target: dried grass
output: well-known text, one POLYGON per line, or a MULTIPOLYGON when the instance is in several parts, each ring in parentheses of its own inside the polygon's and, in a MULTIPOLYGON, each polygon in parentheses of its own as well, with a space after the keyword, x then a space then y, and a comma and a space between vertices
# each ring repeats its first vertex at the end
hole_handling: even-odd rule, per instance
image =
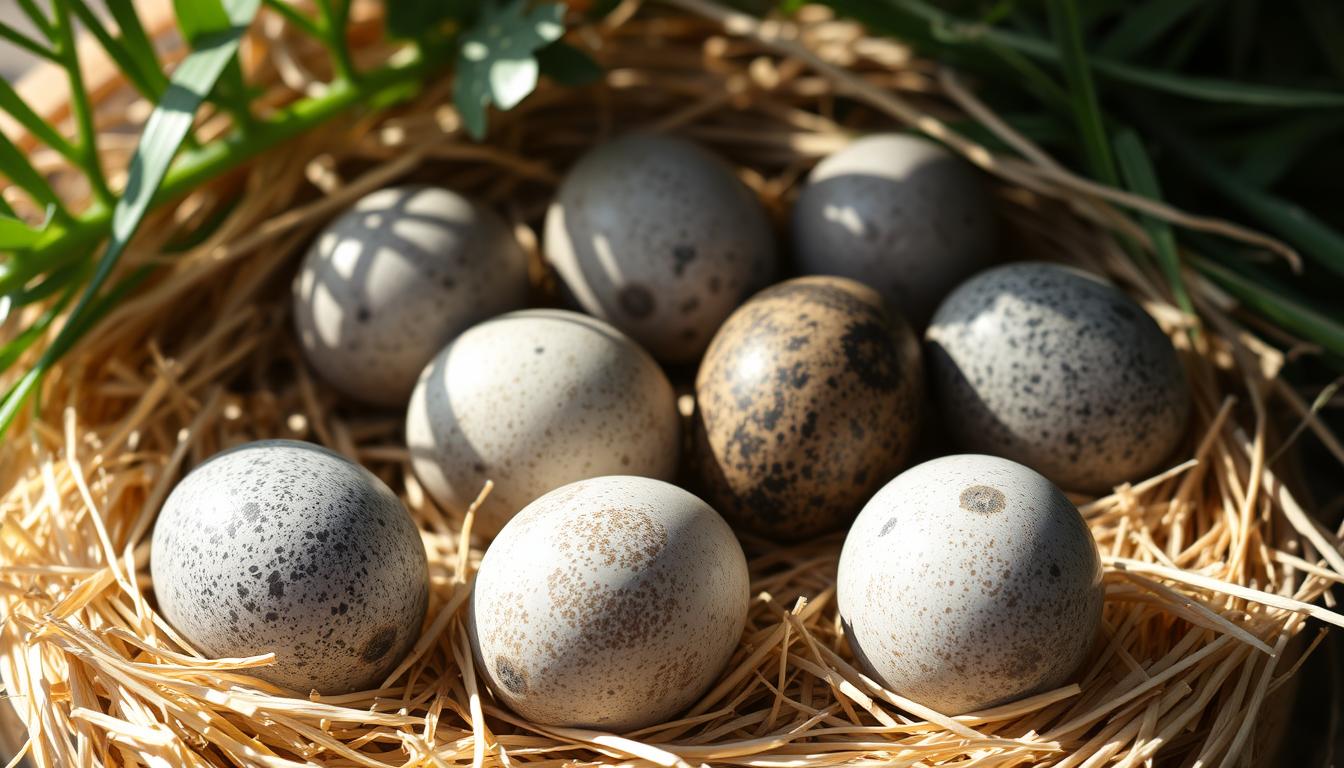
MULTIPOLYGON (((23 751, 37 765, 451 765, 714 764, 801 768, 848 764, 996 766, 1021 765, 1249 764, 1262 748, 1254 737, 1265 699, 1289 690, 1311 619, 1344 626, 1344 617, 1316 604, 1344 574, 1337 535, 1317 523, 1288 490, 1270 409, 1278 400, 1306 416, 1305 405, 1275 378, 1284 355, 1235 318, 1231 301, 1190 273, 1201 321, 1181 316, 1155 268, 1130 260, 1100 228, 1118 230, 1145 247, 1147 237, 1115 212, 1125 206, 1294 255, 1270 238, 1096 186, 1068 172, 999 121, 955 76, 857 28, 809 10, 800 25, 757 22, 701 0, 667 0, 689 14, 626 3, 604 23, 573 34, 609 68, 603 85, 577 90, 546 86, 512 113, 495 116, 492 141, 480 146, 464 140, 444 83, 383 119, 349 118, 276 151, 155 216, 127 257, 128 265, 162 263, 158 276, 116 310, 51 373, 43 389, 41 415, 24 418, 0 449, 0 679, 29 736, 23 751), (1177 343, 1193 389, 1195 416, 1188 442, 1170 470, 1099 499, 1078 499, 1103 553, 1107 596, 1103 638, 1076 684, 988 711, 948 718, 885 690, 854 669, 836 615, 834 583, 840 536, 789 548, 751 547, 753 602, 742 644, 720 682, 682 719, 623 736, 528 723, 496 706, 475 675, 460 613, 482 551, 467 540, 467 511, 436 509, 410 474, 397 414, 364 412, 334 398, 302 365, 288 331, 285 291, 295 255, 321 223, 365 191, 406 178, 446 183, 504 210, 533 256, 539 297, 549 290, 536 250, 538 220, 561 172, 583 148, 628 127, 659 127, 704 141, 740 163, 743 177, 779 217, 811 164, 861 131, 910 124, 939 137, 1003 181, 998 191, 1011 254, 1079 262, 1110 275, 1145 304, 1177 343), (327 697, 279 690, 247 674, 269 658, 202 660, 153 610, 146 535, 167 492, 184 471, 225 446, 272 435, 317 440, 363 461, 401 493, 422 531, 431 562, 432 601, 423 636, 401 668, 377 691, 327 697), (972 116, 1018 149, 1020 157, 995 156, 947 128, 960 116, 972 116), (186 253, 166 255, 167 242, 237 200, 219 231, 186 253)), ((268 104, 291 99, 325 69, 320 52, 268 17, 247 48, 253 79, 273 84, 268 104)), ((109 134, 143 111, 119 108, 101 116, 109 134)), ((108 167, 124 164, 126 143, 107 143, 108 167)), ((364 33, 361 61, 386 54, 364 33)), ((0 340, 11 336, 21 318, 0 322, 0 340)))

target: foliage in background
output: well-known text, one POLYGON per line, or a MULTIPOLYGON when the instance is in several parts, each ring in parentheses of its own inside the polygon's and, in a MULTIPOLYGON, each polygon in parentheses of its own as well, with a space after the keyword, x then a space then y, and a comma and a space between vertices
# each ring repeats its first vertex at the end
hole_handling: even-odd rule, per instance
MULTIPOLYGON (((0 347, 0 375, 14 366, 74 302, 53 341, 0 398, 0 435, 37 390, 44 374, 118 299, 147 276, 147 270, 137 270, 104 290, 120 255, 153 204, 172 200, 251 158, 346 111, 388 105, 413 94, 426 79, 456 64, 455 101, 472 136, 484 137, 488 106, 509 109, 533 91, 543 70, 562 82, 578 84, 600 73, 583 53, 563 43, 565 4, 522 0, 408 0, 388 3, 387 34, 406 41, 406 50, 378 69, 358 71, 346 43, 350 0, 318 0, 313 16, 282 0, 174 0, 178 30, 192 52, 169 74, 165 72, 131 0, 107 0, 110 23, 95 13, 87 0, 19 0, 39 37, 33 37, 0 22, 0 38, 62 68, 68 76, 77 136, 69 139, 33 112, 8 83, 0 80, 0 109, 85 175, 94 200, 85 210, 71 211, 11 140, 0 134, 0 173, 47 213, 40 224, 24 221, 0 198, 0 322, 18 308, 56 296, 56 301, 29 326, 0 347), (238 44, 262 4, 322 44, 329 53, 333 76, 321 93, 262 114, 237 57, 238 44), (155 105, 130 164, 124 190, 111 190, 94 143, 93 107, 82 79, 75 39, 75 20, 87 28, 131 86, 155 105), (230 133, 208 143, 197 142, 191 131, 201 105, 208 102, 232 118, 230 133)), ((189 237, 202 240, 209 232, 194 232, 189 237)))

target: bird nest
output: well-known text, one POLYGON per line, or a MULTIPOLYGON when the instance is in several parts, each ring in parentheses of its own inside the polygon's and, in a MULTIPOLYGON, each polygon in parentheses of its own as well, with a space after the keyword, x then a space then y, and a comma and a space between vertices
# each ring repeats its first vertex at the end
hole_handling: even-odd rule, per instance
MULTIPOLYGON (((1344 618, 1315 604, 1344 574, 1335 536, 1313 520, 1285 481, 1284 437, 1270 415, 1287 409, 1318 430, 1305 404, 1276 377, 1283 359, 1269 330, 1248 325, 1231 300, 1193 272, 1186 275, 1199 317, 1182 314, 1153 262, 1124 252, 1152 248, 1146 232, 1117 211, 1124 208, 1293 255, 1266 237, 1088 182, 1073 174, 994 115, 954 73, 814 8, 787 22, 763 22, 702 0, 623 3, 612 15, 569 33, 606 68, 601 82, 578 89, 546 83, 515 110, 495 115, 487 142, 466 140, 445 79, 393 111, 337 120, 153 213, 119 268, 157 268, 48 373, 37 410, 23 414, 0 448, 0 676, 18 724, 6 733, 35 765, 398 765, 721 764, 810 767, 846 764, 965 765, 1235 764, 1269 747, 1268 701, 1289 691, 1315 618, 1338 625, 1344 618), (837 615, 835 582, 841 536, 785 547, 748 542, 752 601, 740 647, 713 688, 677 720, 622 735, 530 723, 497 705, 473 665, 462 612, 483 550, 469 535, 471 510, 437 508, 411 474, 400 414, 356 408, 313 379, 291 338, 287 289, 299 255, 318 227, 361 195, 394 182, 428 180, 485 200, 506 216, 532 257, 537 302, 555 294, 536 247, 539 221, 563 171, 591 145, 633 127, 672 132, 703 142, 729 158, 779 222, 811 165, 865 131, 911 128, 937 138, 993 176, 1007 256, 1064 260, 1106 274, 1138 300, 1170 335, 1187 370, 1194 406, 1189 433, 1167 470, 1101 498, 1076 498, 1102 553, 1106 597, 1102 636, 1073 684, 988 710, 949 718, 885 689, 856 670, 837 615), (428 618, 411 653, 379 689, 339 696, 281 690, 249 674, 271 658, 203 659, 155 610, 147 536, 167 493, 184 473, 224 447, 271 436, 313 440, 360 460, 399 493, 420 528, 431 566, 428 618), (952 127, 970 124, 1010 151, 994 153, 952 127), (206 222, 219 224, 204 241, 183 248, 181 238, 206 222)), ((280 105, 303 93, 326 65, 318 47, 265 10, 242 50, 250 80, 270 88, 263 103, 280 105)), ((145 109, 122 83, 97 91, 105 167, 123 169, 145 109)), ((360 62, 386 59, 377 11, 357 5, 350 37, 360 62)), ((32 159, 62 188, 61 160, 29 143, 32 159)), ((199 133, 222 132, 226 117, 206 114, 199 133)), ((16 316, 0 327, 2 342, 33 318, 16 316)))

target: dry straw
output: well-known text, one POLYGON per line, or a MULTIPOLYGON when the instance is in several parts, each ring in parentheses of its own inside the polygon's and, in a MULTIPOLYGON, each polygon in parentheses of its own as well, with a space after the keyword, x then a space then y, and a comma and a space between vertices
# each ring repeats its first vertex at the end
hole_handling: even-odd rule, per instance
MULTIPOLYGON (((21 421, 0 449, 0 677, 28 737, 15 745, 37 765, 398 765, 715 764, 802 768, 856 763, 985 765, 1243 765, 1260 756, 1308 641, 1319 638, 1308 618, 1344 625, 1344 618, 1316 604, 1344 574, 1337 535, 1314 521, 1289 490, 1270 409, 1285 404, 1339 449, 1297 396, 1275 378, 1289 340, 1243 325, 1226 296, 1189 273, 1201 319, 1182 317, 1155 268, 1129 258, 1102 229, 1116 230, 1146 249, 1146 234, 1116 212, 1127 207, 1258 245, 1293 260, 1292 250, 1264 236, 1097 186, 1067 171, 996 118, 954 74, 812 9, 791 23, 760 22, 702 0, 670 0, 662 5, 625 3, 605 21, 572 34, 608 68, 603 84, 578 90, 546 86, 510 114, 496 115, 490 143, 465 141, 444 82, 386 118, 341 120, 202 189, 149 221, 126 261, 162 264, 156 278, 107 317, 46 379, 40 414, 21 421), (445 184, 491 202, 513 219, 520 239, 536 254, 535 226, 558 178, 577 153, 617 131, 638 127, 675 131, 708 143, 740 164, 742 175, 780 215, 809 166, 862 131, 903 125, 937 136, 995 176, 1011 254, 1079 262, 1110 275, 1152 311, 1180 349, 1194 393, 1195 417, 1188 440, 1168 472, 1081 504, 1107 564, 1104 633, 1078 683, 988 711, 948 718, 883 689, 854 668, 837 620, 834 581, 840 537, 789 548, 752 547, 753 604, 741 647, 719 683, 680 720, 624 735, 533 725, 496 706, 474 672, 460 613, 482 551, 466 539, 467 510, 438 510, 410 475, 396 413, 370 413, 336 400, 301 364, 288 330, 285 299, 295 255, 322 222, 367 190, 408 178, 445 184), (154 612, 146 538, 164 496, 184 471, 223 447, 269 435, 316 440, 359 458, 402 493, 431 555, 432 603, 422 639, 381 690, 333 698, 279 691, 247 674, 268 657, 204 661, 154 612), (165 253, 174 234, 237 202, 216 234, 183 254, 165 253), (999 135, 1016 156, 995 156, 948 127, 967 116, 999 135)), ((267 103, 283 104, 324 74, 322 52, 265 13, 244 50, 252 79, 271 88, 267 103)), ((116 85, 101 90, 107 167, 122 167, 130 143, 116 138, 145 113, 116 85)), ((380 60, 376 10, 357 5, 355 39, 363 61, 380 60)), ((61 181, 60 162, 33 149, 35 160, 61 181)), ((23 318, 11 318, 0 330, 7 339, 23 318)), ((538 295, 548 290, 537 258, 538 295)))

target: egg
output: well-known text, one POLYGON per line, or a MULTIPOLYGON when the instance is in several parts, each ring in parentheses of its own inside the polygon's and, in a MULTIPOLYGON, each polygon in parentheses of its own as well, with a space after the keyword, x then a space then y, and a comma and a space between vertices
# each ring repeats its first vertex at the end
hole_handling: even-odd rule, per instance
POLYGON ((417 528, 396 495, 368 470, 325 448, 293 440, 262 440, 219 453, 194 469, 172 490, 157 519, 151 543, 151 574, 160 612, 191 645, 211 658, 275 653, 275 664, 248 670, 260 678, 305 695, 312 689, 329 695, 379 686, 418 638, 428 599, 427 558, 417 528))
POLYGON ((811 276, 783 282, 756 294, 726 321, 707 351, 696 378, 695 456, 698 475, 708 498, 735 526, 775 539, 798 539, 841 527, 855 515, 866 499, 903 466, 915 439, 922 395, 922 371, 918 341, 906 323, 871 289, 846 278, 811 276))
POLYGON ((577 162, 563 182, 545 218, 544 249, 571 297, 586 311, 613 324, 665 362, 684 363, 696 361, 716 329, 742 299, 771 282, 777 268, 773 232, 759 199, 737 179, 729 165, 697 144, 676 137, 634 133, 595 148, 577 162))
POLYGON ((1190 396, 1183 370, 1172 343, 1145 311, 1121 291, 1086 272, 1055 264, 1027 262, 1001 266, 973 277, 951 294, 939 308, 926 334, 926 354, 943 427, 961 450, 999 455, 1026 464, 1070 491, 1101 492, 1123 482, 1142 479, 1164 464, 1184 435, 1190 409, 1190 396))
POLYGON ((362 198, 321 232, 307 253, 293 285, 292 309, 299 342, 307 361, 323 379, 347 396, 376 405, 403 407, 423 367, 452 338, 477 321, 525 306, 529 288, 527 256, 497 215, 452 191, 424 185, 384 188, 362 198))
POLYGON ((873 287, 918 327, 923 327, 941 299, 965 278, 989 265, 995 251, 996 233, 994 203, 982 176, 976 169, 938 144, 918 136, 892 133, 866 136, 824 159, 813 169, 792 210, 792 229, 796 263, 801 273, 843 275, 873 287))
POLYGON ((950 716, 978 710, 1065 685, 1087 658, 1100 625, 1103 601, 1102 572, 1096 545, 1079 512, 1058 489, 1037 472, 1006 459, 980 455, 954 455, 935 459, 907 470, 887 484, 867 503, 847 535, 839 562, 837 597, 842 625, 852 651, 864 672, 891 690, 950 716))
POLYGON ((463 511, 475 498, 488 478, 495 488, 477 513, 474 531, 489 538, 515 513, 546 492, 575 480, 617 473, 671 479, 676 471, 680 441, 680 419, 672 386, 656 362, 632 340, 602 321, 566 310, 528 310, 508 314, 475 326, 453 341, 426 367, 410 400, 405 429, 414 471, 426 490, 442 505, 463 511))
POLYGON ((629 476, 608 476, 579 481, 554 490, 531 503, 499 533, 482 560, 468 608, 468 626, 476 667, 498 699, 530 722, 622 732, 665 721, 691 706, 719 677, 739 643, 748 610, 749 583, 746 559, 730 528, 709 505, 680 488, 658 480, 629 476))

